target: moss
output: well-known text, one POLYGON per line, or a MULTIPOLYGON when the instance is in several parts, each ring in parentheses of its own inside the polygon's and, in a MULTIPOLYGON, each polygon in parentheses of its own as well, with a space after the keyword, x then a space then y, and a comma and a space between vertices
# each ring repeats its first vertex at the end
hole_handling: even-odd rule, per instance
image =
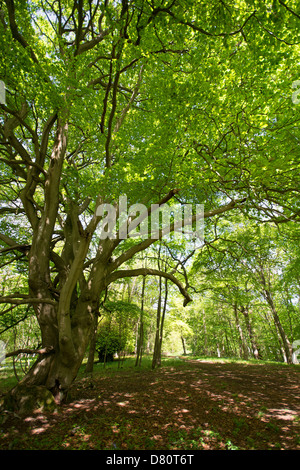
POLYGON ((46 387, 42 386, 28 386, 19 384, 10 391, 4 398, 2 403, 1 408, 11 411, 14 411, 21 415, 28 415, 35 411, 48 412, 52 412, 56 410, 56 403, 52 394, 46 387))

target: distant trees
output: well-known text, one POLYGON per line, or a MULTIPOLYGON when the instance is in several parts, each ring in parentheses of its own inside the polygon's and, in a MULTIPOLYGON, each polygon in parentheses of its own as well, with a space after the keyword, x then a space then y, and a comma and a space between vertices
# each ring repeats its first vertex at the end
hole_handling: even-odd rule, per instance
MULTIPOLYGON (((202 356, 233 357, 245 359, 261 359, 281 361, 289 363, 297 362, 293 343, 300 339, 300 290, 299 265, 298 233, 294 226, 285 225, 279 232, 275 226, 267 225, 258 226, 254 223, 233 219, 232 224, 239 223, 239 229, 229 231, 227 223, 219 225, 217 232, 209 233, 202 247, 185 266, 184 252, 175 245, 168 249, 163 245, 158 249, 153 248, 147 252, 147 266, 156 266, 161 271, 172 266, 179 272, 179 265, 182 269, 181 276, 188 276, 194 300, 192 304, 184 309, 176 289, 160 277, 142 277, 125 278, 114 284, 103 298, 88 351, 86 371, 91 373, 95 359, 104 363, 117 359, 121 362, 127 354, 135 354, 137 366, 141 365, 144 354, 152 355, 152 368, 160 367, 163 353, 182 355, 189 353, 202 356)), ((16 307, 16 316, 8 315, 4 312, 0 317, 0 324, 3 329, 1 338, 13 341, 14 350, 37 349, 40 344, 39 330, 31 313, 26 313, 25 306, 16 307)), ((23 358, 23 372, 27 371, 28 355, 20 353, 16 358, 23 358)), ((23 374, 18 367, 18 379, 23 374)))
POLYGON ((198 304, 198 309, 192 308, 192 316, 195 322, 195 328, 200 328, 203 335, 195 334, 193 347, 194 351, 201 352, 207 351, 207 343, 211 347, 215 342, 215 352, 222 350, 224 355, 237 355, 243 358, 252 357, 256 359, 262 357, 292 363, 294 359, 292 344, 296 339, 295 334, 300 324, 299 310, 300 302, 300 292, 297 287, 299 279, 298 273, 292 267, 297 261, 290 262, 295 252, 294 238, 298 236, 292 226, 284 228, 284 233, 280 234, 275 226, 254 224, 239 221, 240 228, 235 231, 234 238, 231 231, 223 227, 213 240, 208 240, 203 250, 194 264, 193 270, 195 278, 202 277, 197 281, 198 289, 204 293, 198 304))
MULTIPOLYGON (((180 293, 185 306, 191 303, 194 292, 180 264, 180 273, 172 263, 164 270, 139 264, 147 250, 163 239, 164 232, 161 224, 157 237, 137 231, 140 204, 146 208, 143 215, 147 228, 155 208, 168 204, 203 204, 207 229, 216 227, 230 213, 244 214, 245 218, 281 224, 299 220, 299 107, 292 99, 292 83, 299 78, 299 17, 297 0, 253 2, 247 0, 219 2, 140 0, 71 1, 0 1, 0 78, 11 92, 6 94, 6 103, 0 103, 0 264, 3 282, 14 272, 14 283, 8 281, 0 297, 3 317, 11 312, 11 325, 33 310, 38 326, 42 349, 34 365, 22 380, 24 385, 46 387, 60 402, 76 377, 97 326, 97 319, 105 293, 121 280, 150 275, 168 288, 168 300, 172 284, 180 293), (108 205, 118 215, 115 229, 125 228, 127 238, 118 229, 112 237, 104 208, 108 205), (124 211, 119 198, 125 195, 132 212, 124 211)), ((264 258, 259 276, 252 249, 247 261, 249 273, 237 263, 238 271, 248 277, 253 295, 248 309, 250 326, 255 333, 261 324, 252 320, 252 308, 257 301, 266 305, 275 337, 288 361, 291 357, 291 331, 296 325, 294 306, 295 285, 291 288, 287 277, 279 288, 280 273, 271 276, 264 258)), ((246 336, 240 316, 242 305, 233 293, 233 271, 227 258, 228 286, 222 285, 225 295, 219 290, 212 332, 208 311, 202 319, 206 329, 207 349, 214 341, 220 355, 224 346, 219 337, 226 334, 226 348, 237 349, 229 332, 235 328, 243 351, 246 336), (224 304, 231 311, 236 302, 234 317, 224 317, 224 304)), ((168 315, 159 285, 151 305, 156 308, 155 347, 158 362, 162 346, 162 320, 168 315)), ((222 286, 216 270, 221 260, 216 258, 205 287, 211 286, 213 278, 222 286)), ((222 253, 234 246, 230 245, 213 243, 222 253)), ((140 344, 147 335, 144 327, 140 331, 140 344)), ((241 244, 236 254, 243 260, 241 244)), ((238 237, 238 223, 231 226, 238 237)), ((188 257, 186 253, 179 256, 180 262, 188 257)), ((173 221, 168 230, 173 233, 175 228, 173 221)))

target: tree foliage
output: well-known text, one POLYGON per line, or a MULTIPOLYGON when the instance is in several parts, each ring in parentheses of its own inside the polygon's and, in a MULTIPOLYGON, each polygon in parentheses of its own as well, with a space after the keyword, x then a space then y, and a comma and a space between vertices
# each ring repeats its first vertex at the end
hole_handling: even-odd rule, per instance
MULTIPOLYGON (((0 177, 1 185, 0 228, 1 254, 8 265, 25 275, 21 286, 0 298, 5 309, 15 305, 32 305, 40 327, 42 344, 51 354, 42 355, 24 382, 44 385, 60 396, 76 376, 87 347, 94 318, 98 311, 101 294, 118 279, 134 276, 160 275, 176 285, 187 304, 193 299, 185 276, 178 275, 171 269, 165 272, 148 267, 132 269, 127 263, 156 242, 153 238, 100 237, 104 219, 98 211, 106 202, 119 210, 119 195, 126 195, 129 206, 142 202, 147 208, 147 217, 151 216, 153 203, 163 204, 174 201, 205 205, 204 216, 208 229, 215 227, 220 217, 237 210, 252 219, 280 223, 299 220, 298 108, 292 100, 293 84, 299 77, 299 14, 297 2, 269 1, 262 2, 246 0, 219 2, 121 0, 48 2, 37 0, 22 2, 6 0, 1 4, 1 49, 0 78, 7 85, 6 103, 1 105, 0 130, 0 177)), ((129 214, 124 224, 130 231, 135 214, 129 214)))

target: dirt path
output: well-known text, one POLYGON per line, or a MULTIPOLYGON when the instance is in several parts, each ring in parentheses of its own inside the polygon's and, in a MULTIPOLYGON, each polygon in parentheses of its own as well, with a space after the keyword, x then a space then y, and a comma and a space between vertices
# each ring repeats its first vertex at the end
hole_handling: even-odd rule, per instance
POLYGON ((254 365, 189 361, 176 368, 166 367, 156 371, 125 370, 93 379, 81 379, 74 384, 71 401, 54 414, 37 413, 25 419, 9 416, 5 423, 0 425, 0 449, 118 449, 122 450, 155 449, 165 450, 212 449, 269 449, 300 450, 300 368, 279 367, 271 365, 254 365))

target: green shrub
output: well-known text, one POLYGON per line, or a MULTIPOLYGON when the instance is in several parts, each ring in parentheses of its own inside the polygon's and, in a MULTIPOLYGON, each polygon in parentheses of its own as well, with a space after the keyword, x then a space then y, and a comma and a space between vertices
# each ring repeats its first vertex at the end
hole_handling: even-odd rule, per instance
POLYGON ((102 325, 98 334, 96 345, 96 350, 98 354, 98 358, 100 362, 112 362, 116 353, 120 354, 120 352, 124 350, 126 345, 126 338, 119 330, 118 325, 114 324, 111 322, 102 325))

